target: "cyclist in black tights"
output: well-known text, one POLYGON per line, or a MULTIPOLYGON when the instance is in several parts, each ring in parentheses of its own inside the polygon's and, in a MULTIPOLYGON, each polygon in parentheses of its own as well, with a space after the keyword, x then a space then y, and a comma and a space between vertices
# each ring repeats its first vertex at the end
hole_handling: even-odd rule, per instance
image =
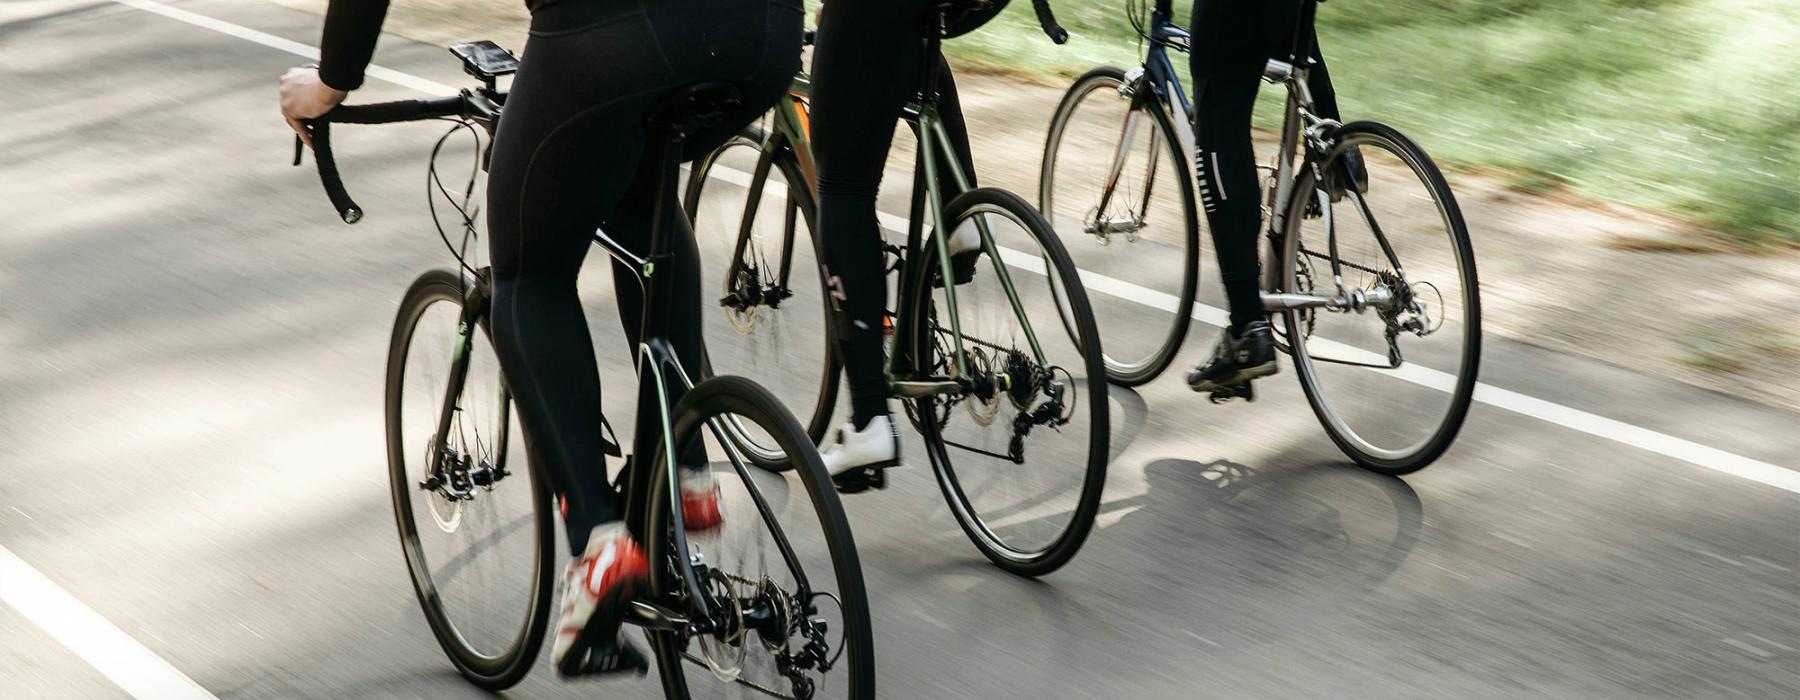
MULTIPOLYGON (((1260 300, 1258 243, 1261 219, 1259 186, 1250 133, 1250 121, 1265 64, 1269 58, 1287 59, 1292 50, 1304 0, 1195 0, 1192 19, 1190 62, 1195 99, 1196 173, 1230 308, 1230 323, 1210 358, 1188 374, 1188 382, 1195 391, 1212 391, 1233 386, 1277 372, 1272 333, 1260 300)), ((1337 100, 1322 55, 1308 25, 1305 38, 1315 62, 1308 81, 1319 117, 1338 119, 1337 100)))
MULTIPOLYGON (((900 437, 887 405, 888 389, 884 361, 883 315, 888 297, 881 236, 876 217, 876 197, 895 127, 905 103, 917 94, 924 56, 923 33, 939 0, 828 0, 822 10, 812 67, 811 138, 818 169, 818 215, 827 277, 837 313, 838 347, 850 386, 852 420, 821 453, 834 478, 856 470, 897 466, 900 437)), ((965 124, 953 78, 939 56, 939 112, 966 174, 975 177, 965 124)), ((981 26, 1007 4, 1002 0, 979 12, 957 13, 947 20, 947 35, 956 36, 981 26)), ((970 270, 981 242, 970 236, 953 238, 950 246, 959 271, 970 270)))
MULTIPOLYGON (((600 388, 593 350, 575 283, 596 227, 624 242, 649 246, 658 162, 647 155, 643 119, 664 95, 681 86, 708 81, 734 82, 745 97, 739 113, 711 133, 688 136, 685 157, 703 155, 778 101, 800 64, 801 0, 529 0, 532 30, 495 139, 488 189, 488 222, 494 286, 492 335, 519 413, 532 460, 550 475, 562 500, 572 553, 554 656, 559 672, 568 676, 647 667, 642 657, 618 635, 624 605, 644 584, 648 569, 642 551, 625 530, 606 475, 601 434, 600 388)), ((308 136, 300 120, 322 115, 362 83, 388 3, 384 0, 334 0, 326 17, 320 69, 294 69, 281 79, 282 111, 299 134, 308 136)), ((687 368, 700 368, 700 270, 692 234, 680 217, 676 251, 674 318, 669 328, 676 353, 687 368)), ((700 488, 683 492, 684 517, 690 530, 720 525, 716 488, 698 478, 700 488)), ((642 292, 628 270, 614 276, 625 336, 635 349, 642 292)))

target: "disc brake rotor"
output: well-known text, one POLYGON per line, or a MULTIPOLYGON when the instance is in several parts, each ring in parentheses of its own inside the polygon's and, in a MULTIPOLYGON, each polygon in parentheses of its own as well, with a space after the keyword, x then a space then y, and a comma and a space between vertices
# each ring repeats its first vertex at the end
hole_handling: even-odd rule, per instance
MULTIPOLYGON (((463 501, 449 495, 444 484, 440 484, 435 488, 420 488, 427 493, 427 505, 434 522, 443 533, 454 533, 459 528, 463 501)), ((438 452, 428 445, 426 449, 424 462, 427 466, 428 473, 433 470, 433 464, 438 452)))
MULTIPOLYGON (((753 331, 757 322, 761 305, 752 303, 740 303, 739 305, 726 307, 726 316, 734 331, 741 335, 747 336, 753 331)), ((754 290, 759 288, 760 282, 754 268, 747 267, 739 272, 734 282, 735 294, 742 296, 747 293, 743 290, 754 290)))
MULTIPOLYGON (((985 397, 977 393, 971 393, 964 403, 970 416, 979 426, 990 426, 999 410, 1001 402, 998 391, 990 388, 985 397)), ((996 373, 993 360, 984 349, 965 350, 965 359, 971 374, 976 382, 986 384, 991 387, 1000 380, 996 373)))
POLYGON ((731 616, 723 628, 730 631, 723 637, 711 634, 699 635, 698 640, 702 658, 714 676, 723 682, 735 682, 742 673, 748 650, 742 641, 746 631, 743 607, 736 582, 728 575, 715 569, 709 571, 707 577, 707 592, 715 605, 730 605, 726 613, 731 616))

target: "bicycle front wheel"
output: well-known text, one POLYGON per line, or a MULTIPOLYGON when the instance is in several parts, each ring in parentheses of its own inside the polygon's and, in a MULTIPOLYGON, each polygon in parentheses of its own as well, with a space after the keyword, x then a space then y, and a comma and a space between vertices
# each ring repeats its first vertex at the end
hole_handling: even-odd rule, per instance
POLYGON ((1427 153, 1396 130, 1378 123, 1360 122, 1341 127, 1330 150, 1320 157, 1318 172, 1349 186, 1321 187, 1311 167, 1302 170, 1283 228, 1277 290, 1338 296, 1333 267, 1350 302, 1337 307, 1285 312, 1285 338, 1306 396, 1333 441, 1360 466, 1392 476, 1416 471, 1435 461, 1452 443, 1468 411, 1479 367, 1481 339, 1478 279, 1471 241, 1452 191, 1427 153), (1366 175, 1348 164, 1352 152, 1361 154, 1366 175))
MULTIPOLYGON (((1005 570, 1024 576, 1042 576, 1064 565, 1076 554, 1092 528, 1105 480, 1111 430, 1100 339, 1086 295, 1069 256, 1038 212, 1017 195, 994 189, 974 189, 953 199, 944 210, 952 229, 971 227, 984 231, 984 258, 971 282, 953 287, 954 304, 944 289, 923 281, 913 286, 925 293, 904 302, 914 373, 919 377, 954 377, 959 346, 968 390, 911 400, 909 410, 922 431, 937 478, 960 526, 986 557, 1005 570)), ((925 275, 940 269, 934 248, 929 246, 919 262, 925 275)))
POLYGON ((1103 66, 1084 74, 1066 93, 1050 125, 1042 161, 1039 208, 1061 237, 1091 296, 1105 346, 1105 368, 1113 382, 1131 387, 1152 381, 1171 364, 1187 336, 1202 260, 1211 258, 1200 250, 1199 221, 1185 157, 1174 126, 1153 86, 1142 80, 1129 84, 1122 69, 1103 66))
POLYGON ((489 336, 485 308, 466 313, 464 303, 482 296, 465 294, 469 282, 453 271, 437 270, 421 275, 406 292, 395 323, 388 356, 385 397, 387 446, 393 508, 402 546, 420 605, 435 637, 457 669, 477 686, 496 691, 514 685, 529 672, 544 636, 548 618, 554 531, 549 484, 527 465, 522 445, 510 437, 517 433, 505 387, 489 336), (449 422, 440 437, 440 420, 449 422))
MULTIPOLYGON (((799 415, 815 444, 826 434, 835 402, 839 375, 832 346, 831 318, 813 235, 814 207, 811 191, 790 150, 765 150, 765 132, 750 126, 693 165, 684 202, 701 252, 703 279, 715 281, 704 296, 707 375, 738 375, 758 378, 799 415)), ((779 469, 791 464, 774 446, 772 437, 736 423, 727 426, 747 457, 763 469, 779 469)))
POLYGON ((707 457, 704 472, 682 468, 681 479, 706 478, 717 484, 724 525, 712 532, 678 534, 667 463, 660 450, 650 474, 657 486, 649 506, 650 551, 652 599, 694 621, 706 616, 705 631, 676 630, 650 633, 665 691, 668 697, 875 698, 874 652, 864 584, 854 542, 837 494, 810 439, 772 393, 743 377, 723 376, 700 382, 672 409, 671 433, 679 446, 699 440, 707 457), (725 430, 727 421, 760 430, 791 461, 792 480, 749 467, 725 430))

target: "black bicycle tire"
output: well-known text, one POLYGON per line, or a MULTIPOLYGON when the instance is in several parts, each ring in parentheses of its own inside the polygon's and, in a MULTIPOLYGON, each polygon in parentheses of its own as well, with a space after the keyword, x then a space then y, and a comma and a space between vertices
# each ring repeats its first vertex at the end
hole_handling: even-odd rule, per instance
MULTIPOLYGON (((832 327, 834 316, 827 298, 823 317, 825 324, 820 336, 825 342, 825 366, 820 377, 820 390, 805 424, 805 431, 816 446, 822 442, 830 429, 841 381, 841 364, 835 345, 831 340, 835 335, 832 327)), ((718 155, 734 144, 761 147, 768 133, 760 127, 750 125, 741 130, 738 135, 693 164, 684 194, 684 209, 691 222, 695 221, 706 178, 718 155)), ((816 204, 811 194, 811 188, 791 151, 774 155, 773 167, 781 171, 806 220, 806 233, 813 238, 812 242, 815 253, 820 250, 816 224, 816 204)), ((748 450, 746 455, 759 468, 775 472, 785 471, 791 467, 788 460, 770 459, 748 450)), ((703 361, 702 376, 713 376, 713 369, 703 343, 703 361)), ((820 289, 827 289, 822 271, 814 270, 820 277, 820 289)), ((808 274, 797 270, 790 274, 808 274)))
MULTIPOLYGON (((1001 569, 1023 577, 1039 577, 1058 570, 1075 556, 1092 530, 1105 485, 1110 446, 1110 424, 1106 374, 1099 350, 1103 348, 1088 300, 1075 267, 1054 232, 1034 207, 1016 194, 993 188, 976 188, 953 198, 945 207, 945 220, 953 225, 978 204, 1004 208, 1027 227, 1069 293, 1068 301, 1077 319, 1076 348, 1081 348, 1087 385, 1077 392, 1088 399, 1091 436, 1086 472, 1073 516, 1060 537, 1036 556, 1018 556, 992 548, 982 537, 987 526, 979 520, 956 478, 936 421, 917 422, 941 488, 956 520, 976 548, 1001 569)), ((905 301, 903 317, 916 344, 913 350, 913 370, 923 375, 930 371, 930 331, 919 324, 929 323, 932 287, 919 283, 920 294, 905 301)), ((925 270, 936 270, 935 248, 928 246, 918 263, 925 270)))
MULTIPOLYGON (((1461 360, 1468 371, 1461 373, 1451 393, 1451 404, 1437 430, 1414 454, 1398 459, 1388 459, 1367 453, 1333 427, 1328 407, 1306 378, 1308 364, 1300 361, 1298 349, 1289 344, 1298 379, 1312 409, 1332 441, 1359 466, 1381 474, 1398 476, 1416 472, 1438 460, 1454 441, 1470 409, 1480 367, 1481 343, 1479 282, 1474 252, 1465 221, 1451 189, 1436 164, 1420 146, 1393 127, 1376 122, 1362 121, 1344 125, 1333 134, 1334 141, 1362 133, 1388 141, 1415 159, 1427 184, 1443 206, 1458 256, 1458 265, 1464 277, 1464 305, 1467 342, 1461 360)), ((1293 230, 1302 225, 1305 197, 1295 196, 1287 213, 1280 260, 1282 279, 1291 279, 1294 271, 1287 268, 1295 257, 1285 249, 1297 245, 1293 230)), ((1303 167, 1295 183, 1295 193, 1314 192, 1313 168, 1303 167)), ((1299 331, 1297 312, 1283 313, 1288 338, 1294 338, 1299 331)))
MULTIPOLYGON (((1110 361, 1106 366, 1108 379, 1117 386, 1134 387, 1149 383, 1161 375, 1171 365, 1183 346, 1192 320, 1192 309, 1197 293, 1199 278, 1200 229, 1199 213, 1187 164, 1188 156, 1182 152, 1172 121, 1158 96, 1146 95, 1141 98, 1166 144, 1181 194, 1186 226, 1183 282, 1178 297, 1178 308, 1187 309, 1187 313, 1173 313, 1175 319, 1161 346, 1149 363, 1135 371, 1116 370, 1110 361)), ((1041 161, 1038 208, 1040 212, 1052 212, 1056 156, 1065 133, 1066 123, 1075 113, 1081 99, 1093 91, 1088 84, 1108 80, 1127 85, 1125 70, 1117 67, 1103 66, 1091 70, 1079 77, 1064 94, 1051 120, 1041 161)), ((1140 78, 1137 91, 1154 90, 1153 86, 1140 78)))
MULTIPOLYGON (((791 412, 765 388, 746 377, 723 375, 704 380, 688 391, 670 412, 672 433, 677 444, 683 444, 705 425, 703 420, 722 413, 733 413, 750 419, 776 438, 790 457, 799 456, 791 471, 798 477, 823 525, 846 627, 843 635, 845 660, 851 664, 850 690, 852 700, 876 698, 875 656, 866 588, 852 532, 837 492, 815 448, 791 412)), ((667 698, 687 698, 683 661, 673 632, 649 633, 667 698)), ((665 489, 667 458, 660 446, 646 480, 656 490, 645 500, 649 505, 644 533, 670 532, 669 499, 665 489)), ((650 566, 650 595, 657 601, 671 601, 685 591, 684 584, 672 575, 677 566, 650 566)), ((647 536, 647 554, 650 562, 668 561, 670 537, 647 536)))
MULTIPOLYGON (((405 446, 400 438, 402 417, 399 406, 410 343, 419 317, 430 304, 447 301, 462 308, 464 279, 454 271, 436 268, 421 275, 409 287, 400 306, 390 340, 384 394, 385 424, 391 495, 397 530, 416 596, 435 638, 460 674, 479 687, 496 692, 514 686, 531 671, 547 630, 552 589, 551 562, 554 555, 555 522, 548 506, 553 497, 547 480, 526 460, 534 495, 532 499, 537 543, 532 596, 524 627, 511 652, 488 662, 460 642, 417 553, 417 533, 410 498, 413 485, 406 473, 405 446)), ((483 332, 487 332, 485 314, 477 320, 483 332)), ((503 440, 511 427, 502 426, 503 440)))

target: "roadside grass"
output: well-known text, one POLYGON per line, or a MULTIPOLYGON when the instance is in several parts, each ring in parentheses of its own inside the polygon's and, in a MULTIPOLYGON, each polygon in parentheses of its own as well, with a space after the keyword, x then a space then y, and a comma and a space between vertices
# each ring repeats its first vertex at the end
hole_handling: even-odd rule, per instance
MULTIPOLYGON (((1739 244, 1749 248, 1800 246, 1800 41, 1800 3, 1789 0, 1342 0, 1320 6, 1320 33, 1348 119, 1375 118, 1399 126, 1447 165, 1504 167, 1525 190, 1566 187, 1597 198, 1673 213, 1728 234, 1739 244)), ((967 62, 1059 83, 1096 65, 1133 66, 1141 55, 1122 0, 1053 0, 1059 18, 1074 36, 1067 46, 1054 46, 1038 31, 1028 0, 1016 0, 993 24, 966 38, 947 43, 949 53, 967 62)), ((1262 126, 1275 126, 1281 116, 1277 90, 1265 90, 1257 118, 1262 126)), ((1177 0, 1177 20, 1186 22, 1188 3, 1177 0)))

